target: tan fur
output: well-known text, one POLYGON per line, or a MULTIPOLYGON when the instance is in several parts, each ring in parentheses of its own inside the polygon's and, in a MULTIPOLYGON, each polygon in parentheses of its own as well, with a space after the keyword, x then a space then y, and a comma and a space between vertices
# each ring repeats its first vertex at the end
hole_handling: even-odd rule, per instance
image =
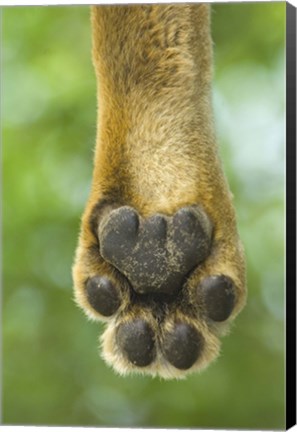
MULTIPOLYGON (((97 261, 90 259, 86 251, 94 242, 94 236, 89 227, 89 220, 94 207, 102 198, 108 197, 110 201, 133 207, 145 218, 159 212, 171 216, 181 207, 194 204, 201 204, 215 227, 212 251, 206 261, 194 271, 187 283, 190 299, 199 281, 206 276, 220 274, 230 276, 237 286, 237 301, 236 306, 227 324, 238 314, 244 305, 246 296, 245 269, 243 250, 238 236, 232 198, 219 160, 214 132, 211 94, 212 72, 212 43, 210 35, 210 9, 208 4, 175 5, 96 6, 92 8, 93 48, 93 60, 98 82, 98 126, 92 188, 82 220, 82 227, 73 271, 76 301, 91 318, 102 319, 100 315, 89 306, 85 296, 83 282, 89 277, 97 274, 106 275, 118 286, 122 283, 123 311, 130 300, 124 281, 118 281, 112 266, 99 257, 97 261)), ((219 353, 219 343, 216 335, 226 330, 226 323, 209 326, 198 320, 193 324, 200 328, 209 344, 203 356, 191 371, 204 367, 219 353)), ((103 336, 103 357, 121 373, 137 370, 121 357, 113 343, 113 335, 116 322, 114 318, 109 318, 110 325, 103 336)), ((179 371, 159 359, 151 366, 139 371, 168 378, 184 376, 187 371, 179 371)), ((150 313, 143 311, 136 311, 132 308, 128 315, 150 313)), ((151 316, 150 321, 156 326, 151 316)), ((166 325, 170 325, 171 317, 166 325)))

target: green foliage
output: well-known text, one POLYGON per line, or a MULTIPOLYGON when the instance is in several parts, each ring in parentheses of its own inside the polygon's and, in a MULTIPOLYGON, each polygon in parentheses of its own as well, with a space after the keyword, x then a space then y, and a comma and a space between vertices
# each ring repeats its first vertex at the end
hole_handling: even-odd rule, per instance
POLYGON ((214 4, 212 17, 215 63, 214 101, 217 133, 221 154, 232 191, 238 215, 239 229, 246 248, 249 292, 248 304, 233 326, 232 333, 224 339, 220 358, 204 372, 182 381, 167 382, 146 377, 119 377, 103 363, 98 354, 98 335, 102 329, 101 325, 89 322, 73 302, 71 268, 77 240, 80 219, 90 188, 96 127, 96 97, 95 78, 91 62, 89 7, 52 7, 8 8, 3 11, 3 219, 3 286, 3 421, 7 424, 17 424, 148 427, 235 428, 279 429, 284 427, 284 57, 285 3, 214 4))

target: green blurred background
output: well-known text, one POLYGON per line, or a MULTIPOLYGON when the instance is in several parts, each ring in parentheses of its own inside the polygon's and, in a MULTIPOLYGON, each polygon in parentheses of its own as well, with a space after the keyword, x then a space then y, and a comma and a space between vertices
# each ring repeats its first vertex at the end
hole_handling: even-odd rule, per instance
POLYGON ((2 70, 3 200, 3 424, 198 428, 284 428, 284 175, 285 7, 283 3, 213 4, 212 20, 215 60, 214 102, 217 132, 225 168, 234 194, 240 232, 246 249, 249 293, 248 304, 236 321, 231 334, 224 338, 221 357, 203 373, 194 375, 183 381, 167 382, 147 377, 119 377, 103 363, 98 353, 98 335, 102 329, 102 325, 89 322, 73 302, 71 268, 78 235, 80 219, 90 187, 96 127, 96 83, 90 55, 91 45, 88 7, 26 7, 2 8, 3 39, 2 70))

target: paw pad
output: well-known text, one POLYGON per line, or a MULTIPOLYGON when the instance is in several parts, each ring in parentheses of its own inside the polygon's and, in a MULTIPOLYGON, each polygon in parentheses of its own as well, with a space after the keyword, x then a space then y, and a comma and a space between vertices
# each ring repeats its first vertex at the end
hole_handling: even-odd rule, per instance
POLYGON ((87 298, 91 306, 98 312, 103 316, 108 317, 114 314, 118 309, 120 305, 120 298, 117 290, 110 280, 104 277, 95 276, 87 280, 86 285, 86 290, 87 298))
POLYGON ((89 222, 96 241, 86 250, 91 263, 89 270, 84 269, 81 287, 83 295, 76 297, 95 319, 109 318, 106 329, 102 337, 102 346, 105 360, 121 373, 137 372, 160 376, 167 379, 183 377, 192 371, 201 369, 218 355, 220 343, 217 337, 225 326, 224 321, 232 318, 232 312, 240 300, 240 290, 230 276, 219 273, 225 269, 223 265, 211 267, 213 262, 217 257, 217 236, 208 217, 199 205, 181 208, 170 217, 159 213, 145 219, 134 209, 128 206, 116 207, 118 204, 105 203, 97 205, 89 222), (209 257, 212 245, 214 253, 209 257))
POLYGON ((175 367, 182 370, 188 369, 195 363, 203 349, 204 341, 202 336, 191 326, 185 323, 177 323, 172 331, 165 334, 165 336, 163 348, 166 359, 175 367))
POLYGON ((219 322, 224 321, 230 316, 235 304, 235 290, 234 285, 231 279, 225 276, 210 276, 202 281, 198 288, 197 295, 198 293, 198 300, 202 301, 204 305, 207 314, 209 318, 213 320, 219 322))
POLYGON ((192 269, 206 258, 210 250, 212 228, 208 218, 200 207, 187 207, 180 209, 172 218, 157 214, 147 219, 141 218, 133 208, 125 206, 112 211, 101 223, 99 227, 99 234, 100 252, 103 258, 110 263, 126 276, 135 291, 140 294, 157 292, 159 293, 174 294, 181 288, 184 278, 192 269))
POLYGON ((116 341, 118 346, 122 352, 128 359, 130 362, 136 366, 141 367, 147 366, 152 363, 155 357, 155 350, 154 335, 153 331, 147 322, 141 319, 138 319, 121 324, 119 327, 116 334, 116 341))

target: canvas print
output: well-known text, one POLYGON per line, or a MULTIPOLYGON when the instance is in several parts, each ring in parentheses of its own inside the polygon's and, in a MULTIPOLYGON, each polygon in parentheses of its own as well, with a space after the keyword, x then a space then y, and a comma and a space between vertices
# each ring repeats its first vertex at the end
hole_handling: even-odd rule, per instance
POLYGON ((284 247, 286 6, 285 2, 261 3, 218 3, 109 5, 91 6, 2 8, 3 36, 3 273, 3 424, 159 428, 283 429, 285 425, 285 254, 284 247))

